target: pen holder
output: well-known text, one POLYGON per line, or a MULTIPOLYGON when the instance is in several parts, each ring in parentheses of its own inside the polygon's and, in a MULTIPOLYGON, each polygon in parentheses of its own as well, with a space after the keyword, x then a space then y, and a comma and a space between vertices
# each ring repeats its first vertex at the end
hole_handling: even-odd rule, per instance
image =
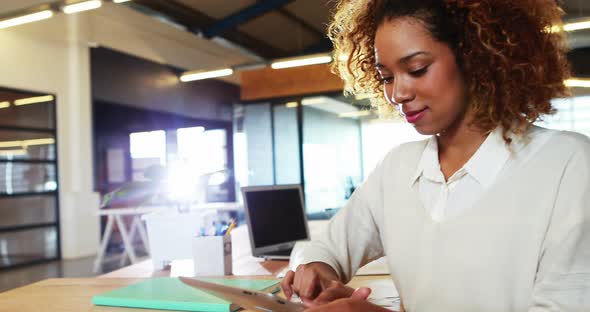
POLYGON ((194 276, 215 276, 232 275, 232 254, 231 235, 224 235, 222 236, 197 236, 193 238, 192 248, 194 265, 194 276))

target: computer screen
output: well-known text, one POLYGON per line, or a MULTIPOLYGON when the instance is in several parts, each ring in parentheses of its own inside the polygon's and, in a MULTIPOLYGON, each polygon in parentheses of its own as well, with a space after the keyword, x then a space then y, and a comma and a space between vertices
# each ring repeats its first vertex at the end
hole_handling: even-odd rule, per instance
POLYGON ((300 187, 296 187, 255 190, 246 189, 243 191, 245 206, 248 211, 251 227, 250 229, 254 246, 251 247, 257 248, 301 240, 307 239, 306 221, 304 208, 302 202, 300 187))

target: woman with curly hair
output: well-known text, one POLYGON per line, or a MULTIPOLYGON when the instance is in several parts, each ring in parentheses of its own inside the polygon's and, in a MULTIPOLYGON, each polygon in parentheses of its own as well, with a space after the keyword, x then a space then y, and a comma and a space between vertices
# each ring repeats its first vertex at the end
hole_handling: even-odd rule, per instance
POLYGON ((304 248, 302 264, 286 275, 281 285, 288 297, 296 292, 310 311, 388 311, 366 301, 370 289, 353 290, 344 286, 361 266, 384 255, 406 311, 590 311, 590 140, 583 135, 540 128, 532 124, 546 115, 554 113, 550 99, 568 96, 564 81, 569 74, 562 34, 551 29, 560 25, 562 12, 554 0, 340 0, 328 33, 336 46, 334 69, 345 81, 347 93, 374 93, 373 103, 383 115, 396 110, 421 134, 432 135, 428 140, 404 144, 389 152, 349 201, 331 220, 325 234, 304 248))

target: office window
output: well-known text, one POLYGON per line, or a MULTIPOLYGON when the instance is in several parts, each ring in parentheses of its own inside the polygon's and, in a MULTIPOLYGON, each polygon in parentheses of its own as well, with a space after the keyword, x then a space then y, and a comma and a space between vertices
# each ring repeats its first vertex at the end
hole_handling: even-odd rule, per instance
POLYGON ((205 131, 205 127, 192 127, 188 128, 180 128, 176 130, 177 144, 177 157, 181 159, 198 159, 203 152, 206 151, 206 147, 203 144, 203 134, 205 131))
POLYGON ((132 133, 129 135, 130 141, 130 148, 132 167, 132 181, 144 181, 148 179, 143 175, 146 169, 152 166, 162 166, 166 165, 166 136, 165 131, 161 130, 156 131, 132 133))
POLYGON ((207 130, 203 127, 178 128, 176 132, 177 144, 177 159, 169 165, 171 189, 174 193, 182 192, 186 194, 176 194, 181 197, 193 199, 199 202, 218 202, 229 201, 233 192, 228 184, 232 181, 231 174, 228 164, 227 149, 227 129, 213 129, 207 130))
POLYGON ((286 102, 280 101, 276 103, 257 103, 236 106, 234 117, 234 153, 236 176, 239 186, 246 186, 301 183, 300 154, 297 102, 286 102))
POLYGON ((590 96, 587 95, 583 96, 579 96, 563 99, 556 99, 551 101, 558 112, 554 115, 545 117, 545 120, 537 122, 538 125, 553 129, 565 130, 577 132, 590 136, 590 96))
POLYGON ((266 185, 270 185, 274 184, 274 174, 273 164, 274 160, 273 147, 272 116, 271 118, 271 103, 254 103, 236 107, 234 113, 234 158, 236 162, 235 166, 237 187, 245 186, 266 185))
POLYGON ((359 117, 350 113, 359 112, 359 108, 344 100, 333 97, 321 96, 304 98, 301 102, 303 111, 302 125, 303 129, 303 157, 305 202, 308 214, 320 213, 341 208, 348 198, 354 185, 359 183, 363 174, 361 148, 361 122, 359 117))
POLYGON ((298 102, 292 102, 282 103, 283 102, 273 105, 273 121, 274 125, 273 129, 275 181, 275 184, 297 184, 301 183, 299 132, 297 117, 297 109, 293 106, 298 102))
POLYGON ((55 114, 55 96, 24 91, 0 88, 0 268, 10 268, 15 266, 56 259, 60 258, 59 231, 58 185, 57 166, 57 148, 55 114))

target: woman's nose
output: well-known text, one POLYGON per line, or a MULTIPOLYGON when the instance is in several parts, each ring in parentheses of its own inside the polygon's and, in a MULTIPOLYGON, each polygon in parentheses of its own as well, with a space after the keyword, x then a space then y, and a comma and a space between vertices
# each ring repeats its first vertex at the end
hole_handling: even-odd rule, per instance
POLYGON ((387 99, 393 104, 404 104, 414 99, 415 96, 411 86, 406 82, 402 79, 398 79, 391 84, 390 85, 389 92, 386 91, 387 99))

